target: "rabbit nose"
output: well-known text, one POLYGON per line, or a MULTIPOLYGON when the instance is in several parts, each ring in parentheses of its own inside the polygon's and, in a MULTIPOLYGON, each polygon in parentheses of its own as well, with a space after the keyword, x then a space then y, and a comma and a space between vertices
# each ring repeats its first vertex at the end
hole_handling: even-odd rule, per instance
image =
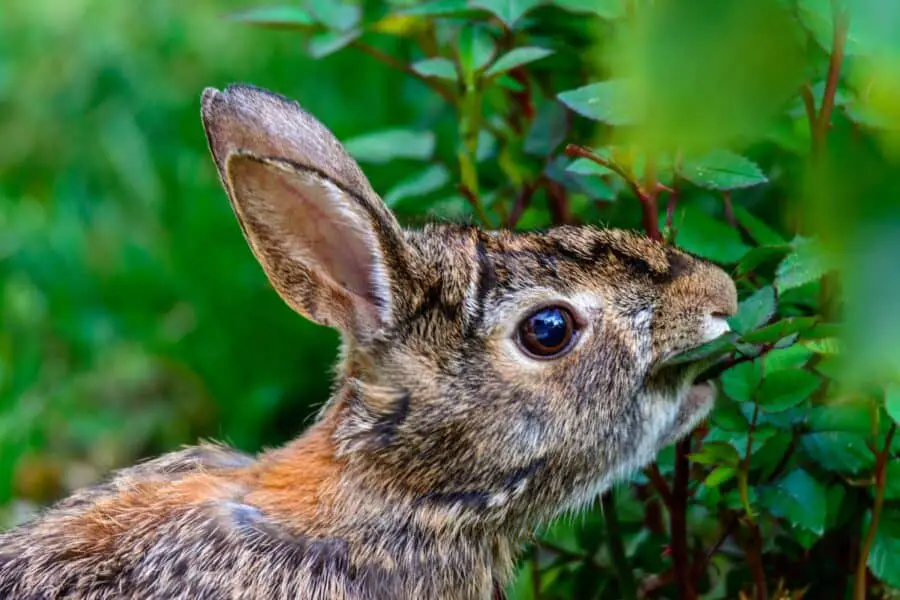
POLYGON ((738 310, 738 302, 736 286, 732 278, 719 267, 706 262, 698 278, 704 290, 703 300, 706 304, 705 308, 710 319, 723 322, 728 318, 734 316, 738 310))

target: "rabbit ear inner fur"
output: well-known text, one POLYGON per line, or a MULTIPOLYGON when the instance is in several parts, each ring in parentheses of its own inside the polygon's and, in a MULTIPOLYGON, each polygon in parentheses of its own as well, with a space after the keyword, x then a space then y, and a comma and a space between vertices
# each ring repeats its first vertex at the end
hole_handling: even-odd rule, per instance
POLYGON ((393 284, 402 281, 409 251, 398 223, 372 189, 359 167, 330 132, 295 103, 268 92, 245 86, 235 86, 223 92, 210 89, 204 92, 202 116, 212 154, 245 237, 276 290, 293 309, 320 324, 332 326, 361 338, 392 324, 394 304, 393 284))

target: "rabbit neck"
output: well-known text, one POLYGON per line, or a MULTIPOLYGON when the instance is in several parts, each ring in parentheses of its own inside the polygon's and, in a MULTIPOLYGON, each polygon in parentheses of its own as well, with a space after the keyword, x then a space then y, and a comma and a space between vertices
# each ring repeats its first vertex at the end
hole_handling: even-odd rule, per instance
POLYGON ((492 523, 478 525, 467 519, 456 519, 445 508, 421 501, 422 494, 393 484, 380 473, 367 469, 364 463, 342 452, 336 437, 343 411, 348 410, 354 390, 351 386, 341 390, 318 422, 297 440, 262 457, 254 477, 254 490, 244 499, 274 524, 289 531, 293 538, 328 540, 347 553, 347 562, 360 577, 371 578, 398 591, 396 597, 492 598, 496 587, 504 585, 513 574, 517 536, 505 532, 492 523))

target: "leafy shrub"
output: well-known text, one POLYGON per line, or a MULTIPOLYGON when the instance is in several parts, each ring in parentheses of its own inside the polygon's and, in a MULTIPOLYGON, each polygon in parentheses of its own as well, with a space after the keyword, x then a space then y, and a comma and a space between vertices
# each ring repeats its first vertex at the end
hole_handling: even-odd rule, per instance
MULTIPOLYGON (((896 259, 900 256, 900 144, 899 8, 890 0, 739 0, 660 2, 649 0, 461 0, 344 2, 311 0, 274 7, 240 8, 228 18, 302 38, 308 57, 281 55, 288 63, 332 69, 331 89, 345 89, 344 110, 365 112, 386 102, 403 107, 346 142, 394 211, 409 225, 435 218, 522 229, 577 222, 639 228, 724 266, 736 279, 742 300, 730 334, 677 360, 706 360, 721 393, 709 422, 576 519, 561 519, 531 541, 510 598, 761 598, 890 597, 900 586, 900 443, 900 322, 892 305, 900 290, 896 259), (370 88, 375 73, 390 83, 370 88)), ((167 266, 163 252, 128 264, 146 269, 110 284, 125 299, 114 318, 172 306, 178 290, 201 294, 243 293, 235 301, 275 307, 259 276, 243 287, 226 281, 230 271, 222 266, 213 291, 211 279, 162 285, 159 277, 197 271, 188 260, 167 266), (161 289, 170 296, 131 306, 136 295, 161 289)), ((130 335, 190 363, 204 381, 226 376, 217 397, 230 385, 259 399, 282 375, 292 391, 310 384, 291 374, 290 361, 253 363, 268 370, 264 378, 221 372, 222 351, 198 359, 181 342, 172 350, 164 327, 154 334, 134 330, 119 341, 127 349, 130 335)), ((18 252, 18 275, 4 288, 9 311, 62 311, 67 299, 39 303, 40 268, 18 252), (23 263, 38 281, 23 279, 23 263)), ((223 410, 248 448, 280 435, 248 433, 277 418, 262 398, 243 411, 235 394, 223 410)), ((227 227, 224 204, 214 227, 172 218, 159 220, 191 252, 227 227)), ((20 364, 45 360, 36 337, 16 359, 20 364)), ((292 76, 304 81, 298 97, 329 89, 299 70, 292 76)), ((133 370, 162 368, 142 349, 133 370)), ((174 418, 201 431, 210 426, 196 416, 176 414, 174 418)), ((205 158, 193 153, 186 164, 211 177, 205 158)), ((190 297, 188 313, 215 305, 209 298, 190 297)), ((138 194, 153 188, 151 171, 132 184, 138 194)), ((295 323, 292 330, 312 341, 322 334, 295 323)), ((179 378, 151 374, 145 380, 183 385, 179 378)), ((15 228, 27 233, 30 213, 20 213, 15 228)), ((179 431, 162 438, 161 446, 194 432, 179 431)), ((91 421, 86 438, 109 425, 91 421)), ((75 323, 99 335, 103 324, 75 323)), ((37 415, 36 399, 17 405, 37 415)), ((249 327, 242 338, 252 345, 258 332, 249 327)), ((166 313, 176 330, 184 315, 166 313)), ((126 119, 113 134, 134 131, 126 119)), ((238 315, 231 306, 209 315, 238 315)), ((228 251, 238 253, 233 226, 228 251)), ((241 74, 262 85, 250 67, 241 74)))

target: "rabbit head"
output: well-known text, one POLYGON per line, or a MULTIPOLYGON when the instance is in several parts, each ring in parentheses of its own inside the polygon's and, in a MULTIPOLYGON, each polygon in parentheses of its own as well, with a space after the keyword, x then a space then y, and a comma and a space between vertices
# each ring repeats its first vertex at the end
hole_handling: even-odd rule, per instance
POLYGON ((725 319, 737 310, 734 282, 720 268, 677 249, 627 231, 568 226, 537 232, 483 231, 471 226, 433 225, 413 231, 403 229, 331 132, 292 101, 254 87, 234 86, 222 91, 208 89, 203 96, 203 119, 214 160, 245 237, 276 290, 293 309, 313 321, 340 329, 344 342, 339 391, 324 409, 322 418, 334 419, 333 440, 346 468, 394 499, 450 515, 459 523, 532 523, 591 500, 605 488, 653 459, 658 449, 686 434, 708 412, 715 394, 710 385, 694 385, 692 366, 657 368, 666 357, 711 340, 728 330, 725 319))

